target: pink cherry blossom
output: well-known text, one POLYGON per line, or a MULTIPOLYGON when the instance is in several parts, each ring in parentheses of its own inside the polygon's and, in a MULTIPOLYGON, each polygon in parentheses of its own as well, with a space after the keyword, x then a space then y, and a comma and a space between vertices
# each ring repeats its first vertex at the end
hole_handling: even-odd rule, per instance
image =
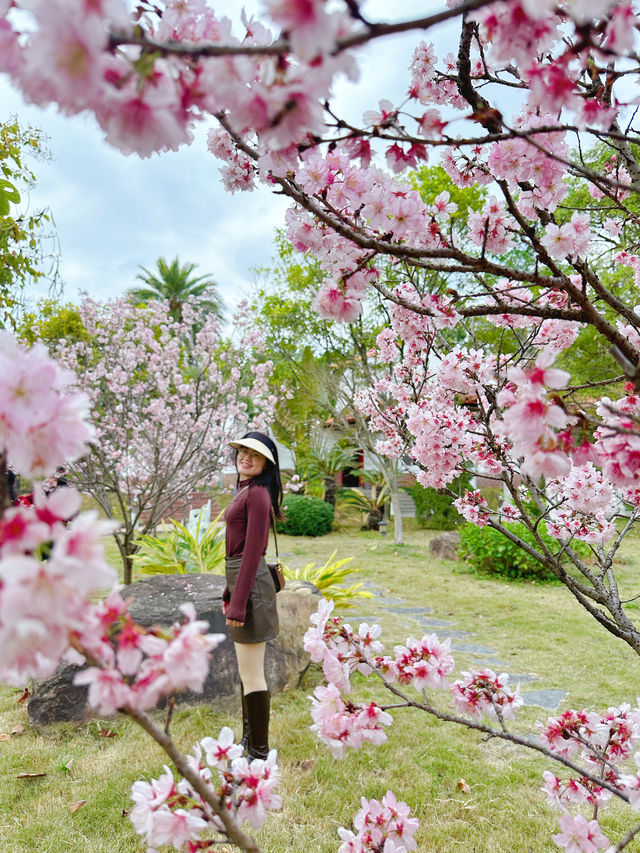
POLYGON ((170 845, 176 849, 184 848, 185 844, 195 838, 201 832, 208 828, 208 821, 204 819, 204 813, 197 809, 187 809, 178 808, 172 810, 165 806, 161 806, 153 812, 152 825, 148 835, 148 841, 152 846, 170 845))
POLYGON ((633 487, 640 478, 640 437, 633 432, 633 417, 638 409, 638 399, 634 394, 614 402, 605 396, 601 399, 598 410, 603 422, 596 432, 595 446, 600 458, 604 476, 617 487, 633 487))
POLYGON ((93 436, 88 422, 88 398, 83 394, 67 394, 73 376, 51 359, 42 345, 38 344, 29 350, 22 349, 7 332, 0 332, 0 442, 6 449, 10 463, 19 471, 27 475, 50 473, 59 459, 72 460, 86 451, 86 443, 93 436))
POLYGON ((41 106, 57 101, 64 111, 73 114, 93 105, 101 94, 107 59, 108 30, 102 15, 90 13, 77 17, 63 0, 51 0, 47 4, 36 4, 35 11, 39 26, 23 53, 23 63, 18 73, 24 93, 27 99, 41 106))
POLYGON ((162 667, 171 682, 173 690, 191 689, 197 691, 201 690, 209 669, 210 651, 226 639, 224 634, 205 634, 209 623, 195 619, 195 610, 192 603, 181 607, 188 620, 181 626, 176 626, 175 636, 162 655, 162 667))
POLYGON ((601 721, 599 717, 595 712, 583 711, 576 711, 571 709, 562 713, 559 718, 549 718, 545 726, 540 726, 540 740, 551 749, 568 757, 575 755, 580 751, 585 740, 589 740, 594 736, 601 721))
POLYGON ((479 213, 471 213, 468 218, 469 232, 469 238, 475 245, 480 246, 490 252, 501 254, 505 252, 513 246, 513 234, 516 224, 512 217, 506 213, 503 206, 493 195, 489 201, 479 213))
POLYGON ((591 239, 590 222, 588 215, 574 213, 570 221, 560 226, 551 223, 546 227, 545 234, 541 240, 541 244, 546 248, 552 258, 562 258, 566 256, 583 254, 588 247, 591 239))
POLYGON ((622 54, 633 51, 634 41, 635 13, 631 3, 626 2, 618 5, 612 10, 611 19, 607 25, 605 41, 603 46, 622 54))
POLYGON ((237 804, 237 815, 239 821, 246 820, 256 829, 261 828, 267 816, 269 810, 280 809, 282 804, 281 798, 275 791, 279 778, 279 770, 277 764, 277 754, 275 750, 271 750, 266 760, 256 759, 249 762, 246 758, 236 759, 232 766, 232 771, 238 786, 236 797, 237 804))
POLYGON ((594 853, 608 848, 610 844, 609 840, 602 832, 597 820, 587 821, 581 814, 574 817, 568 814, 560 816, 559 823, 561 832, 551 836, 557 846, 564 849, 568 853, 594 853))
POLYGON ((74 685, 88 685, 87 701, 101 714, 106 715, 112 714, 117 710, 129 704, 131 693, 131 688, 124 680, 121 672, 116 668, 104 669, 93 667, 89 667, 74 675, 74 685))
POLYGON ((0 531, 2 537, 0 557, 0 677, 14 684, 30 677, 44 678, 50 675, 69 648, 72 634, 83 630, 85 619, 91 617, 87 597, 115 582, 115 571, 106 563, 100 538, 104 531, 113 529, 109 522, 96 523, 91 517, 79 515, 68 528, 60 520, 77 506, 77 497, 71 493, 62 497, 45 499, 40 506, 19 509, 3 519, 0 531), (76 535, 81 529, 85 546, 82 560, 78 561, 71 556, 67 545, 76 535), (48 561, 41 562, 38 548, 51 540, 53 544, 48 561))
POLYGON ((325 0, 267 0, 266 6, 270 16, 282 29, 291 33, 293 50, 302 59, 311 60, 320 52, 327 52, 333 44, 342 20, 336 13, 331 13, 327 11, 325 0))
POLYGON ((392 721, 391 716, 372 703, 364 709, 343 701, 339 689, 332 683, 326 687, 320 686, 315 688, 312 703, 312 717, 314 722, 311 728, 323 742, 327 744, 335 757, 342 757, 348 747, 358 749, 366 742, 380 744, 386 740, 386 735, 380 726, 389 726, 392 721))
POLYGON ((334 319, 340 322, 352 322, 362 311, 361 299, 355 295, 351 295, 348 286, 338 282, 330 281, 322 285, 313 303, 320 316, 330 319, 334 319))
POLYGON ((451 640, 447 639, 441 642, 435 634, 423 636, 420 642, 410 637, 404 646, 395 646, 395 667, 394 671, 398 680, 401 684, 413 684, 416 690, 421 691, 427 687, 436 688, 443 688, 447 686, 447 677, 454 669, 454 660, 450 651, 451 640))
POLYGON ((153 779, 150 783, 142 780, 137 781, 132 785, 131 794, 135 804, 129 815, 131 821, 139 834, 148 834, 151 830, 153 823, 153 812, 164 804, 174 790, 175 784, 173 775, 170 769, 165 765, 165 772, 157 780, 153 779))
POLYGON ((9 554, 14 554, 33 551, 41 545, 50 540, 50 525, 38 520, 32 511, 22 508, 15 508, 7 511, 0 520, 0 555, 5 556, 9 554))
POLYGON ((18 37, 9 23, 4 18, 0 18, 0 71, 12 74, 16 73, 20 67, 21 59, 21 52, 18 37))
POLYGON ((574 466, 566 477, 557 481, 549 480, 547 486, 549 496, 556 499, 556 505, 550 510, 547 526, 549 532, 560 539, 566 540, 572 537, 590 542, 605 542, 616 533, 615 526, 606 515, 612 515, 615 502, 615 497, 613 487, 594 466, 592 462, 588 462, 583 466, 574 466))
POLYGON ((455 682, 451 689, 453 700, 459 710, 469 714, 474 718, 484 714, 494 719, 500 716, 504 718, 512 718, 517 710, 523 705, 523 700, 519 693, 519 687, 514 692, 507 686, 509 678, 507 674, 496 675, 491 669, 482 669, 477 671, 463 672, 463 678, 455 682))
POLYGON ((357 834, 342 827, 338 831, 343 843, 337 853, 375 853, 380 850, 386 853, 404 853, 416 849, 415 834, 419 826, 418 820, 409 816, 410 810, 406 803, 398 801, 392 791, 388 791, 381 800, 361 798, 361 807, 354 818, 354 824, 357 834))
POLYGON ((395 109, 393 103, 387 99, 382 99, 379 103, 379 111, 371 110, 364 113, 363 118, 364 125, 384 126, 392 123, 395 119, 395 109))
POLYGON ((211 767, 215 767, 221 769, 226 769, 230 762, 242 756, 242 746, 234 742, 233 732, 229 727, 225 726, 220 731, 218 738, 207 737, 201 740, 200 744, 205 752, 207 762, 211 767))
POLYGON ((140 157, 148 157, 156 151, 176 150, 182 145, 192 141, 193 136, 188 126, 188 117, 183 110, 179 95, 169 70, 159 65, 153 80, 140 88, 134 79, 128 79, 128 69, 114 64, 111 75, 121 79, 121 86, 110 88, 110 97, 102 102, 97 113, 97 118, 109 142, 115 145, 125 154, 137 153, 140 157))

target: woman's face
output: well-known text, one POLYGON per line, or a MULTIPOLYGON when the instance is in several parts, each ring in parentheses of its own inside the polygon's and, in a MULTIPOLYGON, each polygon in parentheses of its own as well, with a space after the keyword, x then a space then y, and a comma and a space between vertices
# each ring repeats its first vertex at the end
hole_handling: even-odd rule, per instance
POLYGON ((253 478, 262 473, 267 462, 266 457, 254 450, 242 447, 238 449, 236 464, 239 477, 241 481, 253 478))

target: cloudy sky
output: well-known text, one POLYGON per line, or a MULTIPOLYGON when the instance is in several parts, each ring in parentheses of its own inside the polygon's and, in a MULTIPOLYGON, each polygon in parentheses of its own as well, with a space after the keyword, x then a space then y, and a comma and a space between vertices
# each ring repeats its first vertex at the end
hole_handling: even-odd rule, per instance
MULTIPOLYGON (((272 257, 274 230, 283 223, 287 202, 262 187, 252 193, 226 194, 218 177, 218 162, 205 148, 206 127, 200 127, 193 145, 144 160, 134 155, 126 157, 103 141, 102 133, 91 116, 63 117, 53 107, 43 110, 26 105, 18 92, 0 77, 1 119, 16 115, 21 123, 39 126, 47 133, 53 161, 35 164, 38 182, 28 202, 31 210, 49 207, 53 213, 60 245, 60 269, 66 299, 76 300, 81 290, 103 299, 119 295, 134 284, 139 265, 152 269, 158 256, 198 264, 198 274, 211 273, 218 282, 224 299, 230 307, 250 293, 256 267, 267 265, 272 257)), ((361 51, 362 78, 358 84, 340 83, 336 90, 338 104, 358 122, 364 110, 375 107, 380 98, 389 97, 395 104, 403 100, 407 84, 407 68, 413 46, 421 39, 418 32, 383 40, 361 51)), ((371 20, 404 20, 436 10, 440 2, 371 0, 363 8, 371 20)), ((261 1, 212 3, 216 11, 239 21, 241 4, 250 12, 260 12, 261 1)), ((440 47, 453 48, 456 29, 453 24, 438 32, 440 47)))

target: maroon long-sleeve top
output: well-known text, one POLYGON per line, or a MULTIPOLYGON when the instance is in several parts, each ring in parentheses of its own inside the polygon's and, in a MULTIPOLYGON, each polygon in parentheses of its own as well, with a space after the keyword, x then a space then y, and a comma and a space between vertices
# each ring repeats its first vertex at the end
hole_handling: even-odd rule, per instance
MULTIPOLYGON (((226 525, 226 557, 242 557, 240 569, 227 612, 226 617, 243 623, 246 618, 246 607, 250 592, 254 582, 261 557, 266 553, 269 537, 271 501, 267 487, 255 484, 253 480, 239 482, 238 491, 224 513, 226 525)), ((228 588, 222 598, 229 600, 228 588)))

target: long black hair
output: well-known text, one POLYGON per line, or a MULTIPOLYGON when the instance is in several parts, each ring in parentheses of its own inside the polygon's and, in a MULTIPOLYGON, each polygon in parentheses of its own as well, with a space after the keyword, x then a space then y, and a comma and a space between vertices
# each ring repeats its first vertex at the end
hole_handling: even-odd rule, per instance
MULTIPOLYGON (((279 458, 277 446, 273 440, 267 435, 261 432, 255 431, 251 431, 242 436, 243 439, 248 438, 252 438, 264 444, 271 452, 275 461, 275 464, 265 457, 265 466, 262 472, 252 481, 256 484, 265 486, 269 492, 274 513, 276 519, 280 519, 284 518, 281 508, 283 496, 283 491, 279 466, 279 458)), ((234 465, 237 461, 238 448, 234 449, 234 465)))

